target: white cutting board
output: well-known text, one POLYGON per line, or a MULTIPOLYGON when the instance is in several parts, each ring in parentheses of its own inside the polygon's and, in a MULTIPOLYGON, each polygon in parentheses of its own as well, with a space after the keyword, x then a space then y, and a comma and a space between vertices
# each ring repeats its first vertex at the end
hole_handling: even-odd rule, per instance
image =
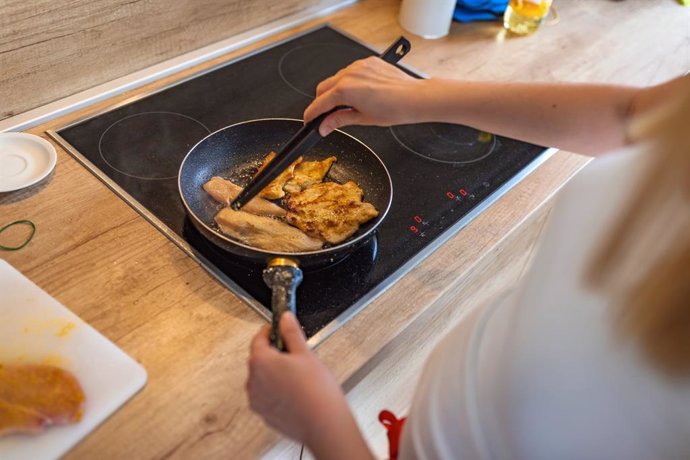
POLYGON ((78 379, 84 391, 86 399, 82 420, 74 425, 54 426, 37 435, 13 435, 0 437, 0 460, 54 459, 60 457, 123 404, 145 384, 147 377, 145 369, 110 341, 21 274, 5 261, 0 258, 0 362, 9 364, 24 363, 39 363, 56 365, 72 372, 78 379))

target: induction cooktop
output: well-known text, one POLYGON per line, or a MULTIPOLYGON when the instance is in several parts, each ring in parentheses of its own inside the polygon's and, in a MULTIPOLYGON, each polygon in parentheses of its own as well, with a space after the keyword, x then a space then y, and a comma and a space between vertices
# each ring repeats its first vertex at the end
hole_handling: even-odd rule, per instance
MULTIPOLYGON (((264 267, 224 252, 200 235, 186 215, 177 190, 177 169, 190 148, 210 133, 232 124, 252 119, 286 117, 300 119, 319 82, 355 60, 378 54, 375 50, 326 24, 220 65, 152 93, 49 133, 86 167, 220 281, 263 316, 269 319, 271 292, 261 279, 264 267)), ((391 175, 394 193, 391 209, 373 237, 346 258, 324 267, 304 270, 304 279, 297 292, 298 317, 312 343, 320 342, 490 205, 553 153, 552 149, 486 133, 465 126, 433 123, 383 127, 348 127, 343 130, 364 142, 383 160, 391 175)), ((401 64, 404 71, 421 78, 419 73, 401 64)))

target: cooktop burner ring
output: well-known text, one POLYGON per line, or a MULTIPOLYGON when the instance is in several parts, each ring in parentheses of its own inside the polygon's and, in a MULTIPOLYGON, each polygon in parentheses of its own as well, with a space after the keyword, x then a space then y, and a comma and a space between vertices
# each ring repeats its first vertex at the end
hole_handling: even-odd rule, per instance
POLYGON ((475 163, 485 159, 497 150, 498 141, 495 135, 464 126, 444 123, 424 123, 420 124, 394 126, 389 128, 391 134, 399 144, 409 151, 425 159, 440 163, 459 165, 475 163))
POLYGON ((353 62, 373 55, 357 47, 347 44, 328 42, 318 42, 304 45, 291 49, 281 56, 278 65, 278 72, 282 80, 292 89, 302 95, 311 99, 315 98, 316 87, 319 83, 353 62), (342 57, 342 59, 334 59, 334 57, 342 57))
POLYGON ((168 180, 177 178, 180 163, 189 150, 199 141, 211 133, 210 129, 201 122, 187 115, 175 112, 163 111, 148 111, 129 115, 117 120, 107 127, 100 136, 98 143, 98 151, 101 159, 111 168, 119 173, 131 178, 143 180, 168 180), (127 155, 133 145, 142 145, 133 139, 138 135, 147 137, 143 141, 145 147, 135 153, 138 161, 131 161, 131 155, 127 155), (146 132, 139 132, 136 117, 155 115, 153 126, 150 118, 144 125, 148 127, 146 132), (161 152, 156 149, 164 145, 180 146, 176 151, 168 150, 161 152), (164 138, 161 142, 160 137, 164 138))

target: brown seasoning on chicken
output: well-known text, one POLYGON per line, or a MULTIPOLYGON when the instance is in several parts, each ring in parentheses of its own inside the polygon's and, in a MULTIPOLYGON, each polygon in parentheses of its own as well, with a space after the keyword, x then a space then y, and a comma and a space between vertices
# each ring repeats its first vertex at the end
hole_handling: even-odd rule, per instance
MULTIPOLYGON (((259 196, 268 200, 276 200, 284 197, 286 193, 283 188, 287 181, 292 179, 295 166, 302 162, 303 157, 300 156, 286 169, 258 194, 259 196)), ((271 151, 264 159, 255 176, 259 174, 276 156, 276 152, 271 151)))
POLYGON ((294 170, 293 178, 288 181, 283 187, 284 191, 292 194, 297 193, 313 185, 321 182, 327 174, 332 164, 338 160, 334 155, 322 161, 304 161, 297 165, 294 170))
POLYGON ((319 238, 332 244, 339 244, 354 234, 358 229, 360 225, 378 216, 378 212, 373 205, 362 201, 363 191, 356 183, 349 181, 344 184, 329 182, 315 184, 298 193, 291 194, 286 201, 288 213, 286 218, 287 222, 297 227, 308 235, 319 238))

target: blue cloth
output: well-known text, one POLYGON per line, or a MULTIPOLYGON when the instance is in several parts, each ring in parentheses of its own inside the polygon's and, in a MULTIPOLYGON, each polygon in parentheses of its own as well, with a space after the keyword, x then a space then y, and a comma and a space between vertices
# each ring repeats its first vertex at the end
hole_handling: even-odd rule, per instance
POLYGON ((459 22, 468 22, 486 20, 494 20, 502 16, 508 4, 508 0, 458 0, 454 12, 453 19, 459 22))

